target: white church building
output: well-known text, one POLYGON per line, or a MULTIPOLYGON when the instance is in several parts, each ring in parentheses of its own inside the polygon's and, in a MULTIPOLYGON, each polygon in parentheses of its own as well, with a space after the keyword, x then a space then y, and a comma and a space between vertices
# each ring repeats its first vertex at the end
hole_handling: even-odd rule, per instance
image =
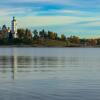
POLYGON ((13 38, 17 38, 17 22, 14 16, 13 19, 11 22, 11 33, 13 34, 13 38))

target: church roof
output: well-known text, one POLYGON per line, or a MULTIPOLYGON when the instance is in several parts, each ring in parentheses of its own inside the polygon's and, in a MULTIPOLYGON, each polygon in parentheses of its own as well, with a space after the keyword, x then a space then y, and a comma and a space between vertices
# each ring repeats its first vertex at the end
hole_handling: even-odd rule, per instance
POLYGON ((13 17, 13 21, 16 21, 15 17, 13 17))

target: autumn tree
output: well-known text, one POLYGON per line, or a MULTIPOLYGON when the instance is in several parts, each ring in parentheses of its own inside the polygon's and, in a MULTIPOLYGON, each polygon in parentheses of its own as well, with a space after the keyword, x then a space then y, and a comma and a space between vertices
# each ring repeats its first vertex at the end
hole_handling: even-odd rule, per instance
POLYGON ((24 29, 22 28, 17 30, 17 35, 19 39, 31 39, 32 38, 32 34, 30 30, 28 29, 24 29))
POLYGON ((25 36, 25 29, 21 28, 17 30, 17 35, 19 39, 23 39, 25 36))
POLYGON ((71 42, 69 43, 78 44, 80 43, 80 38, 76 36, 72 36, 67 39, 71 42))
POLYGON ((89 39, 88 41, 89 45, 94 46, 97 44, 97 40, 95 39, 89 39))
POLYGON ((49 31, 48 32, 48 38, 50 39, 54 39, 52 40, 57 39, 57 33, 49 31))
POLYGON ((32 37, 32 33, 31 30, 27 29, 26 28, 24 38, 29 39, 33 38, 32 37))
POLYGON ((66 36, 63 34, 61 34, 61 40, 65 41, 66 40, 66 36))

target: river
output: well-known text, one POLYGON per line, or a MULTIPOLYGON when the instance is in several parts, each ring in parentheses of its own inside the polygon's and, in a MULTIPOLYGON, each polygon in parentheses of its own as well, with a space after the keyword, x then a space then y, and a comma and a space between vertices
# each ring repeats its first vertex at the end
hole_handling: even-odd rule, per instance
POLYGON ((1 47, 0 50, 0 100, 100 100, 100 49, 98 48, 30 48, 32 47, 24 48, 26 47, 22 48, 13 47, 9 48, 9 47, 5 48, 1 47))

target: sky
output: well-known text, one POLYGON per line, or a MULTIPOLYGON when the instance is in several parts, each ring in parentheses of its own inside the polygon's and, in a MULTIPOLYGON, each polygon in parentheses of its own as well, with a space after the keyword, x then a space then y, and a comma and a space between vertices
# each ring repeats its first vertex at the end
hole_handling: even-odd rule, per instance
POLYGON ((20 28, 25 28, 36 29, 38 30, 43 29, 57 32, 59 34, 64 34, 67 36, 74 35, 78 36, 82 38, 91 38, 100 37, 100 0, 1 0, 0 3, 0 25, 6 24, 7 26, 11 26, 11 21, 13 16, 15 16, 17 21, 17 27, 20 28))

